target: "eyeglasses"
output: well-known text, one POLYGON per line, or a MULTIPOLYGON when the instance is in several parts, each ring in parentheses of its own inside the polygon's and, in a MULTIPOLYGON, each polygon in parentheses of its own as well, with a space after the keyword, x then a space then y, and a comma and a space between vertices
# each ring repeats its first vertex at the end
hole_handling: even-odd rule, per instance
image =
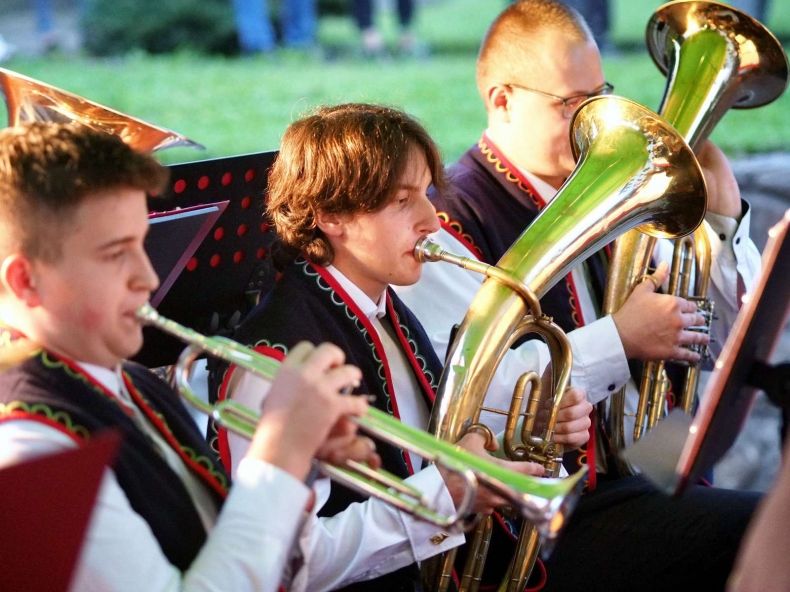
POLYGON ((508 83, 504 85, 538 94, 552 99, 558 102, 562 108, 562 114, 565 119, 570 118, 580 105, 586 100, 593 97, 612 94, 614 87, 612 84, 605 82, 602 87, 594 91, 569 97, 564 97, 543 91, 531 88, 515 83, 508 83))

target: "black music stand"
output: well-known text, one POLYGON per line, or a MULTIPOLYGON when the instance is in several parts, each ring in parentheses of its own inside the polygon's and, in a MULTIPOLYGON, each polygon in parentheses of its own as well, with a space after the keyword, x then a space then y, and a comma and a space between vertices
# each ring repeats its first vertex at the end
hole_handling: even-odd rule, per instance
POLYGON ((79 448, 45 456, 0 470, 0 496, 3 510, 0 514, 0 589, 30 592, 65 592, 69 589, 106 464, 110 464, 117 451, 120 439, 117 432, 109 431, 92 439, 79 448))
POLYGON ((150 298, 151 305, 156 308, 161 302, 216 222, 228 205, 227 201, 185 208, 167 212, 154 212, 149 214, 149 231, 145 240, 145 249, 160 280, 160 285, 150 298))
MULTIPOLYGON (((168 189, 163 195, 149 198, 149 211, 159 212, 226 202, 227 206, 209 230, 157 307, 160 314, 205 334, 229 334, 260 297, 273 287, 276 274, 268 252, 276 237, 273 229, 263 216, 269 169, 278 152, 272 151, 170 165, 171 177, 168 189)), ((153 328, 146 328, 144 347, 134 359, 152 368, 173 364, 184 347, 183 343, 153 328)))
POLYGON ((764 389, 773 402, 786 406, 790 403, 790 363, 771 367, 768 363, 790 311, 790 277, 786 265, 790 258, 790 241, 788 237, 790 214, 788 209, 783 219, 769 231, 769 239, 763 254, 762 271, 756 287, 746 297, 703 394, 700 407, 693 420, 681 412, 674 412, 630 448, 623 452, 623 456, 642 470, 644 474, 669 493, 680 494, 716 463, 733 444, 749 413, 758 390, 764 389))

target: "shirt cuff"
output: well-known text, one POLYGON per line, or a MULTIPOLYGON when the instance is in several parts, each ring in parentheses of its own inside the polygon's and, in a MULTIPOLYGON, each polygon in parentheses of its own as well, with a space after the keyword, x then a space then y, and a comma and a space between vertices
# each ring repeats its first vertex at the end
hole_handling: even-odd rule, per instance
MULTIPOLYGON (((462 532, 454 534, 447 530, 443 530, 436 526, 412 517, 406 513, 401 513, 404 529, 410 542, 415 559, 421 561, 438 554, 449 550, 464 543, 465 538, 462 532)), ((423 492, 425 498, 431 501, 436 511, 444 516, 455 512, 455 507, 452 499, 436 466, 432 465, 407 478, 407 483, 423 492)))
POLYGON ((602 401, 624 385, 630 377, 630 373, 626 356, 615 324, 610 314, 583 327, 576 329, 568 334, 573 354, 573 368, 570 383, 585 390, 587 398, 593 405, 602 401))

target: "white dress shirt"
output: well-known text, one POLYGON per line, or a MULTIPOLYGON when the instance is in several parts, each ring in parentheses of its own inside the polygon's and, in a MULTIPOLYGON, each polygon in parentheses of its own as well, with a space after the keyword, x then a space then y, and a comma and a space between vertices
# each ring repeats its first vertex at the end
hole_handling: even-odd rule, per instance
MULTIPOLYGON (((574 359, 570 383, 584 389, 590 402, 594 404, 606 399, 611 393, 626 385, 629 414, 636 409, 637 391, 630 374, 622 343, 611 315, 601 317, 588 286, 586 266, 582 264, 573 268, 572 275, 585 325, 568 333, 574 359)), ((747 208, 740 221, 711 213, 707 214, 704 224, 710 238, 713 262, 709 297, 715 301, 716 319, 712 325, 711 336, 714 341, 710 351, 715 355, 719 353, 738 310, 737 288, 739 277, 747 291, 753 285, 760 266, 759 252, 749 237, 750 212, 747 208)), ((413 286, 395 287, 396 292, 423 324, 439 356, 444 358, 453 325, 461 322, 484 278, 479 274, 444 262, 424 264, 420 280, 413 286)), ((530 369, 542 372, 549 359, 546 345, 537 340, 531 340, 505 354, 486 396, 486 404, 507 408, 518 376, 530 369)), ((459 255, 476 258, 463 244, 443 228, 430 237, 447 250, 459 255)), ((544 201, 549 202, 556 195, 556 190, 530 173, 522 171, 544 201)), ((659 240, 656 250, 658 260, 672 260, 672 241, 659 240)), ((501 430, 502 421, 491 415, 491 428, 501 430)))
MULTIPOLYGON (((286 472, 261 461, 245 459, 239 465, 234 484, 218 516, 204 485, 194 477, 174 451, 167 445, 129 397, 117 372, 86 364, 79 365, 118 399, 121 405, 134 411, 138 427, 150 436, 176 474, 183 480, 208 533, 206 542, 190 568, 184 573, 168 562, 147 522, 133 510, 113 471, 108 468, 105 472, 72 585, 74 591, 214 591, 219 590, 250 591, 276 591, 311 493, 306 486, 286 472)), ((0 423, 0 467, 76 447, 75 442, 58 429, 33 420, 16 419, 0 423)))
MULTIPOLYGON (((310 590, 330 590, 358 581, 369 580, 430 557, 464 543, 464 535, 447 533, 430 524, 415 519, 376 499, 370 499, 364 502, 351 504, 347 509, 332 517, 320 518, 313 516, 299 543, 306 558, 306 564, 293 582, 310 590)), ((386 311, 384 293, 376 303, 332 265, 328 271, 371 322, 382 342, 389 366, 401 421, 425 429, 428 422, 429 412, 405 355, 381 321, 386 311)), ((430 466, 407 478, 406 482, 422 491, 440 513, 453 513, 454 504, 437 469, 430 466)), ((233 400, 253 409, 259 409, 271 385, 258 377, 245 371, 233 376, 229 389, 233 400)), ((249 441, 230 433, 228 439, 234 473, 237 458, 241 458, 249 445, 249 441)), ((322 477, 313 484, 317 498, 316 511, 327 501, 330 491, 330 481, 322 477)), ((419 457, 412 457, 412 467, 419 468, 419 457)))

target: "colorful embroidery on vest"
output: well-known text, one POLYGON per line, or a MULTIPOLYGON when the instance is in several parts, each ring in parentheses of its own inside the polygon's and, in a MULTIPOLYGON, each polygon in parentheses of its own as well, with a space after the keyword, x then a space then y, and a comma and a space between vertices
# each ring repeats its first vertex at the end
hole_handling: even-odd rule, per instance
POLYGON ((181 443, 174 435, 164 416, 153 407, 148 400, 134 384, 128 372, 123 372, 124 377, 129 394, 136 402, 138 406, 164 437, 166 441, 179 455, 186 464, 195 466, 198 474, 207 473, 204 477, 208 484, 212 486, 220 495, 227 495, 228 483, 226 476, 218 470, 208 457, 199 454, 193 449, 181 443))
POLYGON ((449 213, 444 211, 438 211, 437 216, 442 224, 449 233, 453 235, 463 244, 472 250, 476 256, 482 260, 484 259, 482 249, 475 243, 473 238, 470 234, 465 232, 460 222, 450 218, 449 213))
POLYGON ((528 195, 535 205, 541 210, 545 205, 542 201, 523 181, 520 177, 513 173, 508 165, 504 163, 500 157, 495 153, 494 149, 487 144, 484 137, 481 137, 477 145, 485 159, 492 164, 497 172, 503 174, 506 180, 511 183, 516 185, 521 191, 528 195))
POLYGON ((377 375, 380 380, 386 404, 386 412, 394 414, 392 399, 384 363, 376 347, 374 339, 360 319, 343 299, 310 263, 301 257, 296 262, 306 276, 312 278, 320 289, 328 294, 332 303, 339 308, 341 308, 348 319, 353 321, 356 328, 360 332, 371 351, 376 367, 377 375))
POLYGON ((45 418, 48 422, 57 424, 63 427, 68 432, 76 436, 80 439, 89 440, 91 435, 89 430, 83 426, 76 423, 67 412, 54 410, 46 404, 40 403, 29 404, 21 401, 14 401, 4 404, 0 402, 0 417, 11 418, 15 416, 37 416, 45 418))

